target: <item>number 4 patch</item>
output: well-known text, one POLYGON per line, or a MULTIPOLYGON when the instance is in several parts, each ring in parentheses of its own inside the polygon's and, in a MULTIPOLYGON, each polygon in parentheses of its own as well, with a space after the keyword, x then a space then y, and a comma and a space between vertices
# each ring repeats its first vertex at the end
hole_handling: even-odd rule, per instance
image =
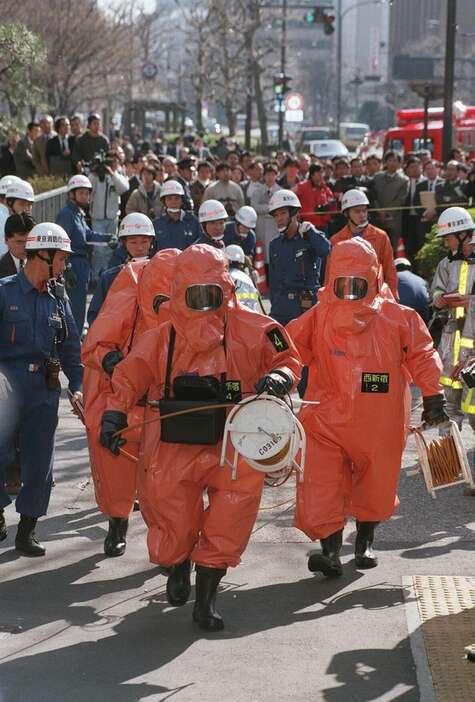
POLYGON ((282 352, 288 349, 289 346, 281 330, 276 327, 269 331, 267 335, 272 344, 277 352, 282 352))

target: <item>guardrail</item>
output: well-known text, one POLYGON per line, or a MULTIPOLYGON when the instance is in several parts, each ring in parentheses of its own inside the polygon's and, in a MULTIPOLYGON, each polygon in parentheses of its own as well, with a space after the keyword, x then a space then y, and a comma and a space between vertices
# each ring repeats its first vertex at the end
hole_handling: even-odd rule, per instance
POLYGON ((32 215, 36 222, 55 222, 58 213, 62 207, 64 207, 67 201, 67 190, 66 185, 40 194, 35 196, 35 200, 33 206, 32 215))

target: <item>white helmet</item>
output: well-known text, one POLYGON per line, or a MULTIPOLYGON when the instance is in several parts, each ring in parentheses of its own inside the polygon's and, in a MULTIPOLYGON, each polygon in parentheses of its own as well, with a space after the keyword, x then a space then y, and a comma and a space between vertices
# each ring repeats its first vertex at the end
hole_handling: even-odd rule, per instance
POLYGON ((120 225, 118 236, 119 238, 131 236, 145 236, 154 237, 155 233, 152 221, 144 214, 138 212, 134 212, 125 216, 120 225))
POLYGON ((465 208, 459 207, 449 207, 441 213, 437 223, 437 237, 443 237, 452 234, 468 231, 473 231, 475 228, 475 224, 470 214, 465 208))
POLYGON ((198 218, 199 216, 199 222, 202 223, 213 221, 225 220, 229 217, 223 204, 217 200, 211 199, 202 203, 199 209, 198 218))
POLYGON ((257 223, 257 214, 253 207, 249 206, 243 206, 236 212, 235 217, 236 221, 245 227, 250 229, 254 229, 257 223))
POLYGON ((282 189, 273 194, 270 200, 269 205, 269 214, 276 210, 285 207, 300 209, 301 205, 300 201, 296 194, 292 190, 282 189))
POLYGON ((297 468, 303 476, 306 442, 304 429, 287 404, 277 397, 265 394, 245 399, 231 409, 226 421, 224 432, 220 465, 224 466, 226 462, 233 468, 233 478, 235 478, 239 455, 241 455, 250 466, 260 472, 273 473, 287 469, 297 468), (226 458, 227 442, 230 438, 234 451, 232 463, 226 458), (299 464, 295 459, 299 451, 301 452, 299 464))
POLYGON ((160 197, 162 199, 167 196, 178 195, 182 197, 185 195, 184 189, 182 185, 178 181, 174 180, 168 180, 161 186, 160 197))
POLYGON ((368 206, 369 202, 368 198, 365 192, 360 189, 355 188, 351 189, 344 193, 341 202, 341 211, 343 212, 348 209, 354 207, 363 205, 368 206))
POLYGON ((225 247, 224 251, 225 255, 229 262, 232 262, 241 264, 245 264, 245 255, 243 250, 240 246, 236 245, 230 245, 225 247))
POLYGON ((19 179, 17 179, 8 185, 5 195, 7 199, 20 199, 25 200, 29 202, 34 202, 34 192, 31 184, 26 181, 19 179))
POLYGON ((68 193, 76 189, 85 188, 91 190, 93 189, 92 183, 86 175, 78 174, 71 177, 68 182, 67 187, 67 191, 68 193))
POLYGON ((72 253, 70 240, 65 230, 57 224, 49 222, 44 222, 35 225, 28 234, 25 249, 26 251, 45 250, 55 250, 72 253))
POLYGON ((14 175, 6 175, 0 179, 0 196, 5 196, 8 188, 12 183, 21 181, 21 179, 14 175))

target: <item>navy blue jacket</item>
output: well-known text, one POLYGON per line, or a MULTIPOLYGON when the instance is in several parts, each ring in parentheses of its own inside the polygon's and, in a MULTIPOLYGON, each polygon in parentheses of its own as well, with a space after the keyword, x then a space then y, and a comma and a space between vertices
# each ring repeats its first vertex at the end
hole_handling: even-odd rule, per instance
POLYGON ((94 232, 87 224, 82 210, 72 201, 69 201, 60 211, 56 219, 56 223, 63 227, 71 240, 72 257, 77 256, 87 257, 87 242, 106 242, 110 240, 110 235, 94 232))
POLYGON ((227 222, 224 235, 224 242, 225 246, 232 245, 239 245, 247 256, 253 257, 255 256, 256 242, 256 236, 254 231, 251 229, 245 238, 239 236, 236 231, 236 222, 227 222))
POLYGON ((201 228, 197 217, 192 213, 182 211, 180 219, 177 221, 172 220, 166 213, 152 221, 155 229, 156 243, 153 252, 169 248, 175 248, 183 250, 192 244, 196 243, 201 234, 201 228))
POLYGON ((108 269, 102 273, 98 281, 97 286, 88 309, 87 316, 87 320, 90 327, 94 322, 103 304, 109 290, 118 274, 122 268, 122 264, 108 269))
POLYGON ((58 341, 56 348, 62 368, 68 379, 71 393, 81 389, 83 369, 80 359, 80 340, 68 300, 57 299, 50 291, 40 292, 29 282, 22 269, 18 274, 0 280, 0 370, 14 374, 16 368, 24 370, 31 364, 39 365, 42 372, 45 372, 45 362, 55 349, 55 336, 58 341))
POLYGON ((399 303, 405 306, 410 307, 418 312, 427 325, 431 316, 430 306, 431 304, 431 299, 426 281, 422 278, 409 270, 405 270, 397 273, 398 283, 399 303))

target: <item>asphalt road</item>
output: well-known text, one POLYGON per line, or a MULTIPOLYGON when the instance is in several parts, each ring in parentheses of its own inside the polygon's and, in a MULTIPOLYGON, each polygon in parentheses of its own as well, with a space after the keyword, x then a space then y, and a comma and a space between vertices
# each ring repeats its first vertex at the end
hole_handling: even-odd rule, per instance
MULTIPOLYGON (((120 702, 157 701, 298 702, 413 702, 434 700, 430 687, 423 693, 425 671, 420 654, 409 639, 403 577, 418 574, 473 575, 475 500, 464 496, 460 486, 439 492, 436 501, 427 495, 420 475, 406 475, 416 461, 412 439, 406 449, 399 493, 401 505, 395 517, 376 531, 380 565, 370 572, 356 571, 353 564, 354 524, 347 525, 343 551, 344 577, 329 581, 308 572, 305 557, 312 544, 292 526, 292 485, 265 491, 261 506, 284 505, 262 511, 240 568, 228 571, 218 603, 226 624, 224 632, 212 635, 199 631, 191 622, 192 601, 183 608, 170 608, 165 599, 165 578, 148 562, 144 526, 139 512, 132 515, 127 552, 121 559, 105 559, 102 548, 107 522, 96 508, 89 473, 87 449, 83 430, 63 399, 57 441, 55 484, 48 516, 40 521, 38 532, 47 549, 47 558, 29 559, 17 555, 13 548, 16 515, 12 506, 5 511, 12 529, 0 549, 0 702, 120 702)), ((473 465, 473 436, 464 428, 464 440, 473 465)))

